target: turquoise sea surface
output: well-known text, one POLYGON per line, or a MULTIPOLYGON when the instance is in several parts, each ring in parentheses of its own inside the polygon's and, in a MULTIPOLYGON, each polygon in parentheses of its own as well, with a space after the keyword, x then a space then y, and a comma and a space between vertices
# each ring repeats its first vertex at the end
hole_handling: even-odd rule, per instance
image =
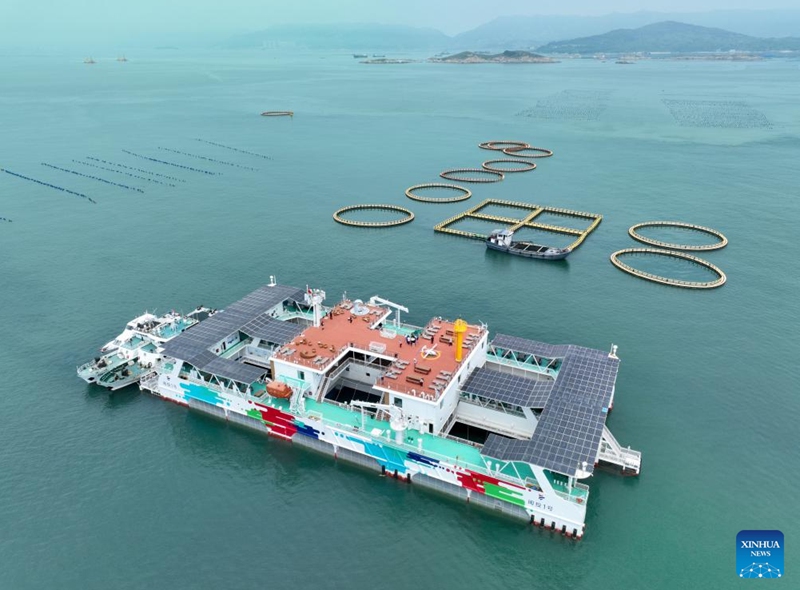
MULTIPOLYGON (((163 52, 83 65, 81 57, 8 57, 0 60, 0 168, 80 193, 94 201, 0 172, 0 218, 0 265, 0 588, 10 588, 422 588, 724 589, 736 586, 735 536, 742 529, 780 529, 786 534, 786 576, 775 585, 797 588, 800 542, 797 368, 800 270, 797 225, 800 215, 800 61, 778 60, 752 63, 647 61, 625 66, 590 59, 546 65, 361 65, 348 54, 279 54, 268 52, 191 55, 163 52), (607 349, 616 343, 622 360, 610 428, 620 442, 643 452, 642 476, 626 479, 601 471, 592 477, 585 538, 579 543, 196 414, 129 388, 112 394, 79 381, 74 370, 143 310, 191 309, 200 304, 223 307, 268 281, 272 274, 283 284, 324 288, 329 300, 379 295, 410 307, 409 321, 422 324, 433 314, 486 322, 492 332, 607 349), (566 262, 550 264, 490 253, 477 241, 433 233, 434 225, 488 197, 601 213, 603 223, 566 262), (612 251, 639 245, 627 235, 628 226, 647 220, 676 220, 717 228, 731 241, 724 250, 699 254, 727 273, 727 285, 707 292, 655 285, 622 273, 608 261, 612 251), (479 141, 516 139, 554 150, 532 173, 510 174, 499 184, 473 185, 471 200, 442 206, 412 202, 404 196, 405 187, 436 180, 446 168, 476 167, 497 154, 477 148, 479 141), (355 229, 334 223, 332 212, 353 203, 388 203, 411 208, 417 219, 394 229, 355 229), (294 118, 260 118, 261 110, 294 110, 294 118), (43 163, 118 183, 114 185, 49 167, 43 163), (132 153, 196 169, 177 168, 132 153)), ((704 281, 711 275, 679 260, 635 259, 645 271, 704 281)), ((650 229, 644 234, 661 239, 700 239, 677 230, 650 229)))

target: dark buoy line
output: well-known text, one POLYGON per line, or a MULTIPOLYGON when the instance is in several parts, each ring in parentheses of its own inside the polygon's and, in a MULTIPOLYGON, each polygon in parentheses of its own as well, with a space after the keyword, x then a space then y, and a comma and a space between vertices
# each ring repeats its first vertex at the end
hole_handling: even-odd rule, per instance
POLYGON ((195 138, 197 141, 209 144, 214 146, 223 148, 242 153, 270 160, 274 159, 271 157, 241 149, 221 144, 198 138, 195 138))
POLYGON ((23 179, 64 192, 87 199, 90 203, 96 204, 96 201, 84 194, 74 191, 42 181, 16 173, 6 169, 0 168, 1 171, 16 177, 23 179))
POLYGON ((123 188, 141 193, 144 193, 144 191, 138 188, 125 185, 97 177, 85 174, 72 170, 63 168, 46 163, 42 162, 41 165, 54 169, 87 178, 102 182, 111 185, 123 188))
POLYGON ((127 154, 140 158, 154 162, 172 166, 196 172, 203 173, 209 175, 220 175, 221 173, 198 169, 187 166, 165 161, 153 158, 132 152, 123 149, 122 151, 127 154))
POLYGON ((4 217, 0 217, 0 221, 10 222, 14 221, 9 218, 4 217))
POLYGON ((107 161, 102 159, 87 156, 86 158, 93 161, 115 166, 126 169, 132 170, 151 175, 160 177, 179 182, 186 182, 185 180, 170 176, 141 169, 107 161))
POLYGON ((114 173, 123 174, 128 176, 134 178, 171 187, 175 187, 174 184, 165 183, 158 180, 148 178, 122 171, 123 170, 117 170, 78 160, 72 160, 72 161, 79 164, 107 171, 114 173))
POLYGON ((234 167, 241 168, 248 170, 254 171, 258 171, 258 169, 246 166, 241 165, 236 163, 232 163, 218 160, 199 155, 184 152, 168 148, 162 147, 158 147, 158 149, 182 155, 205 160, 216 163, 234 167))

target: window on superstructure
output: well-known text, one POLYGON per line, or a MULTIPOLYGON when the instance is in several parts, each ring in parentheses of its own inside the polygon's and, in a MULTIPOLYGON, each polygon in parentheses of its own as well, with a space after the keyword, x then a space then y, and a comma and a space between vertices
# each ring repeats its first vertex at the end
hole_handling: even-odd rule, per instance
POLYGON ((404 407, 402 402, 403 402, 402 398, 396 397, 395 397, 393 401, 394 405, 400 408, 404 407))

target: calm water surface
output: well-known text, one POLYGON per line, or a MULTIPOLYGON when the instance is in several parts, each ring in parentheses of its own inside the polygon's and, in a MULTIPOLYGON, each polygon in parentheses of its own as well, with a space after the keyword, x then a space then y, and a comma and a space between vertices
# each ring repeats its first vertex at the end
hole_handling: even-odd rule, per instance
MULTIPOLYGON (((87 195, 88 200, 0 173, 0 228, 0 413, 0 588, 239 588, 307 585, 320 588, 615 588, 734 587, 734 537, 740 529, 779 528, 787 535, 787 577, 776 583, 790 588, 798 559, 800 515, 794 503, 800 483, 795 431, 800 417, 796 380, 800 258, 796 255, 800 148, 800 69, 797 62, 612 64, 585 60, 544 66, 364 66, 347 55, 133 55, 125 64, 106 58, 86 67, 80 58, 8 58, 0 61, 0 167, 87 195), (188 412, 130 389, 110 395, 78 380, 73 370, 142 310, 224 306, 267 281, 272 273, 283 283, 326 288, 330 299, 379 295, 408 305, 412 323, 439 314, 489 323, 490 329, 555 343, 569 342, 605 349, 617 343, 622 362, 611 428, 620 441, 644 452, 642 477, 593 476, 585 540, 577 543, 188 412), (543 264, 486 252, 478 242, 433 233, 431 226, 489 196, 601 213, 605 219, 593 235, 564 264, 543 264), (647 283, 621 273, 608 262, 610 252, 637 244, 626 235, 630 224, 653 219, 674 219, 718 228, 731 240, 726 249, 704 255, 728 274, 728 285, 710 292, 691 292, 647 283), (533 173, 508 175, 503 183, 473 186, 472 201, 448 205, 412 204, 402 193, 408 185, 435 181, 446 167, 475 167, 492 155, 476 145, 490 139, 518 139, 555 150, 533 173), (392 230, 358 230, 333 223, 333 210, 358 201, 410 206, 418 219, 392 230), (179 178, 171 187, 84 166, 87 156, 179 178), (43 162, 141 189, 141 193, 42 166, 43 162), (218 174, 211 175, 136 158, 123 150, 218 174), (257 117, 266 110, 294 109, 293 120, 257 117), (267 159, 202 143, 197 138, 271 157, 267 159), (217 163, 157 148, 213 158, 217 163)), ((680 264, 650 262, 647 270, 686 273, 680 264)), ((652 230, 647 235, 666 239, 682 235, 652 230)))

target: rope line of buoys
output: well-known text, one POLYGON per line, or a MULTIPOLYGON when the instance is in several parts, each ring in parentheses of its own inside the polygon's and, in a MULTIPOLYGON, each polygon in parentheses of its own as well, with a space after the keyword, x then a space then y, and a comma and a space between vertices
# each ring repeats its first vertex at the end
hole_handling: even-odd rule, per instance
POLYGON ((493 160, 489 160, 482 163, 482 168, 488 171, 506 173, 512 173, 525 172, 533 170, 537 167, 535 163, 517 159, 497 159, 493 160), (497 168, 492 165, 497 164, 513 164, 511 163, 522 165, 518 168, 497 168))
POLYGON ((13 222, 13 220, 9 218, 4 217, 0 217, 0 221, 11 222, 13 222))
POLYGON ((70 194, 86 199, 91 203, 96 204, 96 201, 84 194, 39 180, 13 172, 9 170, 0 168, 0 171, 2 171, 13 176, 33 182, 45 186, 70 194))
POLYGON ((720 249, 726 246, 728 243, 726 236, 717 230, 702 226, 687 223, 671 221, 650 221, 636 224, 630 227, 628 231, 629 235, 634 239, 642 243, 663 248, 688 251, 707 251, 720 249), (644 236, 638 233, 638 230, 644 227, 671 227, 688 229, 708 234, 720 240, 716 243, 701 245, 693 245, 669 243, 644 236))
POLYGON ((439 176, 445 179, 459 182, 478 183, 492 183, 504 180, 504 174, 498 171, 475 168, 459 168, 457 169, 451 169, 441 172, 439 176), (477 174, 485 176, 462 176, 466 174, 477 174))
POLYGON ((502 151, 506 147, 515 148, 527 148, 531 146, 526 142, 510 140, 492 140, 494 141, 483 142, 478 144, 478 147, 485 150, 502 151))
POLYGON ((219 175, 222 173, 208 171, 170 162, 165 161, 128 151, 123 149, 123 152, 136 157, 151 161, 184 169, 191 171, 202 173, 209 175, 219 175))
POLYGON ((715 265, 703 259, 685 253, 665 250, 646 248, 627 248, 612 253, 609 260, 619 269, 634 276, 650 281, 676 287, 696 289, 710 289, 722 286, 727 280, 725 273, 715 265), (715 280, 703 282, 699 281, 688 281, 660 276, 637 269, 619 260, 619 256, 627 254, 649 254, 685 260, 697 264, 714 272, 718 276, 715 280))
POLYGON ((269 160, 273 160, 272 157, 233 147, 202 139, 198 138, 195 138, 197 141, 209 144, 218 147, 250 155, 258 157, 269 160))
POLYGON ((293 111, 265 111, 261 113, 261 116, 270 117, 279 117, 286 116, 293 117, 294 113, 293 111))
POLYGON ((375 228, 380 227, 389 227, 401 225, 411 222, 415 217, 413 212, 403 207, 394 205, 382 204, 358 204, 344 207, 336 211, 333 215, 333 219, 339 223, 350 226, 375 228), (342 214, 356 210, 384 210, 402 213, 406 216, 399 219, 387 221, 376 221, 372 222, 366 221, 354 221, 343 218, 342 214))
POLYGON ((472 196, 472 192, 468 189, 454 184, 438 183, 426 183, 412 186, 405 190, 405 194, 408 198, 416 201, 430 203, 449 203, 463 201, 468 199, 472 196), (429 197, 423 197, 413 192, 422 189, 442 189, 455 191, 461 194, 451 197, 443 197, 439 198, 429 197))
POLYGON ((153 172, 142 169, 108 161, 101 159, 87 156, 87 159, 98 162, 123 168, 128 170, 132 170, 151 175, 160 177, 179 182, 186 182, 185 180, 167 175, 153 172))
POLYGON ((200 155, 193 154, 181 151, 163 147, 158 147, 158 149, 182 155, 199 159, 205 160, 211 162, 244 169, 253 171, 257 171, 259 170, 251 167, 229 162, 219 160, 200 155))
POLYGON ((136 175, 120 170, 116 170, 102 166, 85 162, 78 160, 73 159, 72 161, 79 164, 90 167, 107 171, 114 173, 127 175, 127 176, 149 182, 172 187, 176 185, 163 182, 158 180, 136 175))
POLYGON ((118 183, 101 178, 60 167, 50 164, 42 162, 41 165, 60 171, 69 173, 101 182, 129 190, 141 193, 145 192, 141 189, 118 183))
POLYGON ((504 154, 520 158, 526 158, 530 159, 551 157, 553 155, 553 151, 546 148, 531 146, 525 147, 518 147, 504 148, 501 150, 504 154), (527 155, 521 152, 527 152, 529 151, 536 152, 531 155, 527 155))

